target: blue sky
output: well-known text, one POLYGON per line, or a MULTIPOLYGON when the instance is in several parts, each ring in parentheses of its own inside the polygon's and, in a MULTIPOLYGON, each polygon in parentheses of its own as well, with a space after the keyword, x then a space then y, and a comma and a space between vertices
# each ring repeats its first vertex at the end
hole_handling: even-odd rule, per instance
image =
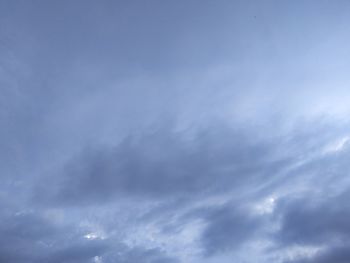
POLYGON ((280 263, 338 263, 350 261, 349 187, 350 125, 349 121, 350 81, 348 73, 350 62, 349 2, 345 1, 232 1, 225 0, 150 1, 42 1, 0 0, 0 262, 99 263, 229 263, 275 262, 280 263))

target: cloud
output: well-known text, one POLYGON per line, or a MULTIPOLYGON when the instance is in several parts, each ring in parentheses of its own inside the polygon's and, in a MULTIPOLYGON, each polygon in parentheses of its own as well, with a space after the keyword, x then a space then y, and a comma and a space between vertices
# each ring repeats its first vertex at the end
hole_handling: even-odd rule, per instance
POLYGON ((150 263, 179 262, 199 263, 236 262, 339 262, 348 260, 350 226, 345 219, 349 217, 349 119, 349 59, 348 4, 325 1, 285 4, 255 1, 146 1, 63 1, 46 3, 2 0, 0 4, 0 177, 0 261, 12 263, 33 262, 75 262, 111 263, 146 262, 150 263))
POLYGON ((305 247, 306 253, 292 255, 294 256, 285 262, 346 262, 349 255, 347 252, 350 240, 350 225, 347 219, 349 216, 350 210, 348 205, 349 191, 347 190, 336 193, 325 194, 325 190, 319 191, 315 193, 303 194, 295 199, 292 198, 285 202, 281 202, 280 206, 277 210, 277 214, 281 221, 279 230, 275 234, 277 248, 305 247), (316 251, 311 250, 307 252, 308 248, 316 248, 316 251))
POLYGON ((123 244, 122 241, 114 238, 110 239, 103 239, 99 238, 93 239, 88 239, 84 237, 84 228, 77 225, 58 224, 38 211, 22 211, 22 212, 2 214, 2 220, 0 224, 0 260, 8 263, 41 262, 60 263, 65 262, 69 263, 90 262, 104 262, 108 263, 117 262, 123 263, 134 262, 141 258, 146 262, 153 263, 174 263, 179 261, 168 256, 162 251, 156 248, 152 249, 141 247, 129 247, 123 244))
POLYGON ((1 246, 0 253, 0 260, 6 262, 12 263, 29 262, 86 262, 95 256, 103 254, 107 247, 107 244, 99 241, 85 242, 79 237, 79 230, 56 225, 49 221, 43 216, 33 211, 29 212, 23 211, 24 212, 10 213, 6 215, 2 214, 2 220, 0 226, 0 242, 1 246))
POLYGON ((332 242, 333 239, 346 241, 349 237, 350 225, 346 219, 349 215, 350 211, 346 204, 348 196, 348 194, 344 194, 334 198, 330 198, 325 201, 319 201, 315 198, 322 198, 309 196, 316 199, 315 204, 304 198, 294 203, 291 203, 286 206, 286 210, 283 215, 281 233, 278 234, 284 243, 291 244, 300 244, 323 245, 332 242))
POLYGON ((287 262, 294 263, 317 263, 315 262, 324 263, 336 263, 347 262, 350 260, 349 245, 341 245, 339 246, 331 247, 326 249, 321 252, 316 253, 313 257, 299 258, 287 262))
POLYGON ((203 245, 204 253, 208 256, 224 252, 237 250, 247 242, 252 240, 262 226, 264 219, 258 216, 252 214, 248 211, 238 208, 236 203, 236 206, 216 207, 205 216, 207 222, 207 226, 202 234, 201 241, 203 245))
POLYGON ((208 129, 192 135, 185 132, 175 132, 170 129, 162 129, 155 132, 127 138, 115 147, 106 147, 87 149, 71 160, 64 166, 59 175, 48 175, 38 188, 35 194, 38 201, 52 200, 57 202, 77 204, 87 202, 97 202, 101 200, 108 200, 117 196, 124 195, 146 196, 155 198, 162 197, 194 197, 217 192, 243 188, 252 184, 253 180, 257 182, 271 179, 273 174, 284 168, 290 160, 286 157, 277 157, 274 152, 276 145, 272 142, 253 140, 243 133, 227 127, 218 127, 214 130, 208 129))

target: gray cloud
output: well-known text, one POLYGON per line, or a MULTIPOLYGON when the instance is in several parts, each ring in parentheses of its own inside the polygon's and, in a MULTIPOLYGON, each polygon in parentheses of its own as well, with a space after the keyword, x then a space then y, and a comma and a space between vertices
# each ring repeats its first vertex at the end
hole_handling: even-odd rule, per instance
POLYGON ((99 239, 90 239, 84 238, 84 229, 79 225, 71 226, 57 224, 44 214, 39 212, 29 211, 23 211, 6 215, 2 214, 2 221, 0 225, 0 242, 1 246, 0 253, 0 260, 6 262, 12 263, 31 262, 48 262, 52 263, 61 262, 94 262, 103 258, 104 262, 118 262, 122 263, 133 262, 141 258, 146 262, 159 263, 172 263, 178 261, 166 255, 158 249, 135 248, 129 247, 121 243, 121 240, 99 239))
POLYGON ((105 242, 93 241, 89 242, 85 241, 78 237, 77 233, 78 229, 73 229, 69 227, 64 227, 55 225, 42 215, 32 212, 24 212, 12 213, 8 215, 2 215, 3 219, 0 226, 0 231, 1 237, 0 241, 1 245, 0 257, 1 261, 8 262, 87 262, 89 259, 91 263, 94 256, 103 254, 108 246, 105 242))
POLYGON ((240 208, 227 206, 222 208, 216 208, 205 216, 208 224, 202 235, 201 241, 203 244, 204 250, 206 255, 212 255, 217 253, 239 249, 245 242, 253 239, 255 234, 257 233, 262 224, 264 219, 250 214, 246 211, 240 211, 240 208))
POLYGON ((2 0, 0 8, 0 262, 79 262, 108 263, 147 262, 151 263, 180 262, 199 263, 236 262, 348 262, 349 232, 348 180, 349 161, 349 59, 348 44, 349 4, 344 1, 312 1, 304 2, 204 0, 174 1, 46 1, 2 0))
POLYGON ((282 240, 288 244, 312 244, 321 245, 324 243, 332 242, 333 239, 347 241, 349 234, 350 226, 347 220, 349 213, 349 209, 347 202, 348 194, 345 195, 342 195, 337 198, 331 198, 325 202, 318 201, 322 203, 320 205, 316 200, 316 204, 310 203, 308 199, 303 199, 297 202, 290 204, 286 207, 286 211, 283 215, 283 220, 281 232, 279 236, 282 240))
POLYGON ((342 246, 338 246, 329 248, 324 251, 317 253, 314 257, 308 258, 299 258, 295 260, 289 261, 288 262, 302 263, 313 262, 327 263, 334 262, 332 263, 348 262, 350 257, 349 250, 349 246, 347 245, 340 245, 342 246))
POLYGON ((350 225, 347 219, 350 211, 348 203, 349 191, 347 190, 334 194, 331 189, 318 189, 315 192, 301 195, 296 199, 281 202, 280 206, 277 210, 277 214, 281 221, 281 227, 275 235, 277 241, 276 245, 280 248, 297 246, 309 249, 313 247, 318 249, 316 252, 312 252, 310 256, 296 256, 291 260, 286 261, 289 262, 346 262, 348 258, 348 251, 350 225))
POLYGON ((192 135, 181 132, 173 132, 169 129, 161 130, 151 133, 127 138, 115 147, 88 149, 69 162, 57 176, 49 174, 47 179, 42 182, 42 186, 37 189, 36 196, 39 200, 46 200, 55 199, 59 202, 70 203, 91 202, 108 199, 114 196, 129 194, 153 197, 192 196, 203 196, 213 192, 233 190, 248 187, 254 182, 265 182, 272 179, 273 175, 284 169, 292 160, 290 156, 278 157, 275 152, 278 147, 272 142, 264 142, 251 140, 247 135, 241 132, 237 132, 228 127, 216 127, 215 130, 208 129, 192 135))

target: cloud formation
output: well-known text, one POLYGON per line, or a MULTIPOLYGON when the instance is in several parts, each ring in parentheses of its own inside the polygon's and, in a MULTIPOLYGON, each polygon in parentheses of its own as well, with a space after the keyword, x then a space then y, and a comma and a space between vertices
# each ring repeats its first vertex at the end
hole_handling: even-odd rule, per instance
POLYGON ((344 2, 317 1, 285 3, 274 1, 146 1, 51 1, 46 3, 4 0, 0 2, 0 189, 0 261, 9 263, 36 262, 69 263, 122 263, 135 262, 158 263, 274 262, 281 263, 337 263, 349 261, 349 185, 349 81, 348 22, 349 4, 344 2))

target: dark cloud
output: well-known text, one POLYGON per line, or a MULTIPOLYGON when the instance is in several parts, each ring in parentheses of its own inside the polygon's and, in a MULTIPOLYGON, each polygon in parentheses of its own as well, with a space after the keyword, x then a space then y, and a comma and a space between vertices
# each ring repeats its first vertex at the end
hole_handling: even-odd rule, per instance
POLYGON ((81 242, 81 241, 76 244, 69 244, 68 246, 61 248, 44 258, 44 261, 49 262, 55 263, 64 262, 75 262, 79 263, 82 262, 95 262, 95 258, 103 255, 106 251, 108 247, 107 242, 95 241, 87 241, 81 242))
POLYGON ((60 174, 55 176, 49 175, 47 180, 43 181, 42 186, 37 189, 36 196, 40 200, 56 199, 57 202, 72 203, 94 202, 123 194, 147 196, 152 197, 192 196, 192 197, 204 195, 214 191, 225 191, 243 188, 254 183, 263 182, 285 167, 292 159, 275 156, 276 146, 273 142, 267 142, 249 139, 247 134, 235 131, 227 127, 217 127, 214 131, 210 130, 191 135, 184 132, 178 133, 168 130, 159 130, 154 133, 127 138, 117 146, 113 148, 88 149, 68 163, 60 174))
POLYGON ((349 216, 350 208, 347 204, 347 196, 344 196, 344 199, 339 199, 327 200, 327 202, 320 204, 314 204, 307 199, 303 199, 298 202, 290 204, 286 207, 286 210, 283 215, 281 233, 279 233, 279 237, 288 244, 299 244, 303 245, 307 244, 316 245, 322 245, 331 242, 335 239, 337 240, 348 239, 350 231, 350 225, 347 219, 349 216))
POLYGON ((2 220, 0 226, 0 247, 0 260, 4 262, 14 263, 29 262, 92 262, 93 257, 100 255, 109 247, 105 242, 95 241, 86 241, 79 237, 79 230, 56 225, 51 222, 44 216, 34 212, 27 212, 23 211, 6 215, 2 215, 2 220))
POLYGON ((346 220, 349 216, 346 201, 346 193, 337 194, 338 185, 329 188, 328 194, 321 195, 329 185, 325 184, 331 178, 341 178, 348 165, 346 161, 348 154, 346 143, 340 152, 328 152, 328 145, 334 135, 329 135, 315 140, 313 132, 299 133, 299 141, 280 139, 278 145, 273 141, 250 137, 248 132, 217 125, 215 129, 206 128, 195 132, 175 132, 170 129, 159 129, 155 132, 130 136, 114 147, 90 148, 66 164, 60 177, 49 175, 35 191, 35 202, 43 206, 52 205, 60 207, 71 206, 92 206, 104 204, 113 204, 117 199, 136 198, 137 202, 156 201, 162 205, 152 208, 135 220, 129 221, 131 225, 155 223, 158 229, 167 235, 177 235, 186 229, 186 225, 200 219, 205 226, 199 234, 197 245, 203 256, 208 258, 237 251, 257 240, 271 240, 275 249, 289 248, 295 246, 334 246, 335 240, 347 242, 349 225, 346 220), (292 185, 295 191, 278 200, 276 208, 264 215, 252 209, 252 205, 266 195, 278 192, 288 192, 292 185), (220 195, 226 196, 225 204, 204 203, 200 209, 193 207, 202 199, 214 198, 220 195), (281 224, 279 229, 271 235, 268 225, 281 224), (287 151, 284 147, 292 146, 287 151), (304 161, 300 162, 301 155, 304 161))
POLYGON ((6 215, 2 214, 2 220, 0 224, 0 261, 12 263, 37 262, 62 263, 99 262, 103 259, 102 262, 113 263, 111 262, 123 263, 134 262, 142 258, 143 262, 156 263, 174 263, 179 261, 168 256, 162 251, 158 249, 149 249, 141 247, 129 247, 114 239, 89 239, 85 238, 83 229, 79 226, 69 226, 59 225, 53 222, 45 215, 35 212, 27 212, 26 211, 6 215))
POLYGON ((250 214, 249 212, 234 206, 227 206, 223 207, 217 207, 208 213, 205 217, 207 225, 202 234, 201 240, 205 254, 210 256, 215 254, 234 250, 238 249, 248 241, 251 241, 257 233, 260 227, 262 226, 264 219, 258 216, 250 214))
POLYGON ((105 257, 106 262, 105 260, 104 262, 110 263, 114 262, 127 263, 131 263, 140 260, 141 258, 143 262, 148 263, 177 263, 180 261, 176 259, 165 255, 164 254, 161 250, 157 249, 146 249, 138 247, 136 247, 132 249, 127 249, 125 252, 122 248, 122 253, 119 252, 119 254, 113 253, 110 255, 105 257))
POLYGON ((350 225, 347 219, 350 215, 350 207, 348 203, 349 194, 348 190, 340 194, 328 196, 324 191, 320 191, 316 194, 310 194, 306 196, 299 197, 295 200, 292 199, 281 204, 277 211, 277 215, 281 217, 281 227, 276 234, 277 244, 278 247, 291 247, 296 246, 305 247, 311 251, 312 247, 319 249, 307 257, 301 256, 297 256, 289 262, 347 262, 349 259, 348 246, 350 239, 350 225))

